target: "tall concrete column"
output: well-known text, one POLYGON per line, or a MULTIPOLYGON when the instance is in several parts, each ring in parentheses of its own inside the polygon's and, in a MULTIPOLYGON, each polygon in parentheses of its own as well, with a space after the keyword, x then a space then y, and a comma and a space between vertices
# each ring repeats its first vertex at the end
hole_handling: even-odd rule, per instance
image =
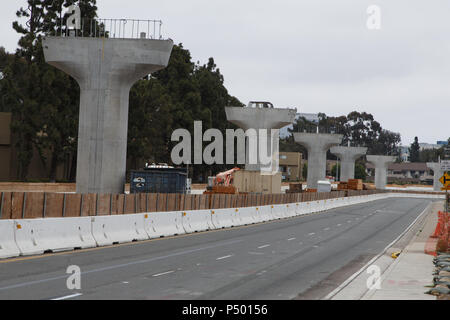
POLYGON ((439 179, 443 176, 444 172, 445 171, 441 170, 441 166, 440 163, 436 163, 428 162, 427 165, 428 168, 432 169, 434 173, 433 180, 433 191, 441 191, 441 189, 443 186, 439 179))
POLYGON ((294 133, 294 140, 305 147, 308 152, 307 188, 317 189, 318 181, 325 179, 326 173, 326 152, 333 146, 338 145, 342 142, 343 134, 330 134, 308 133, 294 133))
POLYGON ((372 163, 375 167, 375 185, 377 189, 386 189, 387 177, 388 165, 394 162, 396 158, 393 156, 384 156, 368 155, 367 157, 367 161, 372 163))
POLYGON ((355 169, 355 163, 356 159, 357 159, 363 155, 365 155, 367 151, 367 147, 351 147, 339 146, 335 146, 330 149, 330 152, 338 156, 340 161, 340 181, 347 181, 350 179, 354 179, 355 169))
POLYGON ((43 41, 45 58, 47 62, 75 78, 80 87, 80 104, 76 180, 78 193, 123 193, 125 184, 129 91, 134 82, 143 77, 167 66, 173 45, 173 40, 88 38, 76 37, 46 37, 43 41))
POLYGON ((250 163, 249 158, 249 152, 253 152, 249 147, 249 138, 246 139, 246 161, 245 170, 254 171, 259 171, 263 168, 269 167, 267 165, 263 165, 260 160, 259 155, 259 144, 258 129, 267 129, 267 156, 271 155, 273 160, 279 156, 274 152, 278 152, 279 134, 279 129, 272 135, 270 129, 278 129, 290 124, 295 120, 296 110, 294 109, 268 108, 240 107, 225 107, 225 109, 227 120, 241 128, 245 131, 249 129, 255 129, 257 136, 255 140, 258 146, 256 149, 257 155, 257 163, 250 163))

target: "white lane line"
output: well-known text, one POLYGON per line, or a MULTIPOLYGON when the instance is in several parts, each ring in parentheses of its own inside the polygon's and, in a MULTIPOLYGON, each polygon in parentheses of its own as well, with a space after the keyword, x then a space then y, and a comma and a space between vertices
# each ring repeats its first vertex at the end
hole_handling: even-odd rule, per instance
POLYGON ((353 221, 349 220, 348 219, 347 223, 351 223, 353 221))
POLYGON ((330 230, 330 228, 328 227, 322 230, 326 231, 330 230))
POLYGON ((57 298, 52 299, 50 299, 55 301, 59 300, 63 300, 72 298, 83 295, 81 293, 77 293, 75 294, 69 295, 57 298))
MULTIPOLYGON (((174 253, 162 256, 153 257, 148 259, 129 262, 129 263, 118 264, 91 270, 82 272, 81 275, 83 275, 107 271, 125 267, 157 261, 173 257, 192 253, 223 246, 238 243, 243 241, 241 240, 233 240, 221 244, 215 245, 194 249, 174 253)), ((59 276, 21 283, 16 284, 4 287, 0 287, 0 291, 23 287, 53 281, 67 278, 66 274, 61 276, 59 276)))
POLYGON ((215 260, 220 260, 228 258, 234 256, 232 255, 228 255, 226 256, 220 257, 215 260))
POLYGON ((169 274, 174 272, 176 271, 173 270, 165 272, 152 275, 153 277, 157 277, 162 275, 169 274))
POLYGON ((337 228, 338 227, 342 226, 342 224, 337 224, 337 228))
POLYGON ((310 236, 315 235, 314 231, 313 233, 309 233, 308 236, 310 236))
POLYGON ((258 249, 260 249, 265 248, 270 246, 270 244, 266 244, 266 245, 259 246, 258 249))
POLYGON ((291 241, 297 239, 294 237, 292 238, 287 239, 287 241, 291 241))

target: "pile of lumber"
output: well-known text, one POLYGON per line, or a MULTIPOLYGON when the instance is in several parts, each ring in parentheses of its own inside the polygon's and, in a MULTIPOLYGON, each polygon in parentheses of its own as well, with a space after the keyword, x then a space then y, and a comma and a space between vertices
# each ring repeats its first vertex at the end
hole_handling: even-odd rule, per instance
POLYGON ((349 179, 347 185, 347 189, 352 190, 363 190, 363 183, 361 179, 349 179))
POLYGON ((337 190, 347 190, 348 188, 348 183, 346 182, 339 182, 337 186, 337 190))

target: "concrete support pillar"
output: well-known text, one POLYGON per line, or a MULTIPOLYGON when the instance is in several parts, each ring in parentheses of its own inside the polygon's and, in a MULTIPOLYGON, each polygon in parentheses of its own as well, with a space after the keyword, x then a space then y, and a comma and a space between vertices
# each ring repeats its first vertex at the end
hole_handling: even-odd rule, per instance
POLYGON ((339 134, 329 134, 307 133, 294 133, 294 140, 305 147, 308 152, 307 188, 317 189, 318 181, 325 179, 326 173, 326 152, 333 146, 338 145, 342 142, 343 135, 339 134))
POLYGON ((330 152, 338 156, 340 161, 340 181, 347 181, 350 179, 354 179, 355 167, 355 161, 361 156, 366 154, 368 148, 364 147, 353 147, 335 146, 330 149, 330 152))
POLYGON ((79 121, 76 182, 77 186, 77 193, 124 193, 126 165, 127 135, 128 117, 129 91, 134 82, 143 77, 167 66, 173 44, 173 40, 129 39, 119 39, 68 37, 46 37, 43 41, 45 58, 47 62, 75 78, 80 87, 80 108, 79 121))
POLYGON ((367 157, 367 161, 372 163, 375 167, 375 185, 377 189, 386 189, 387 177, 388 165, 394 162, 396 158, 393 156, 384 156, 368 155, 367 157))
POLYGON ((245 170, 254 171, 259 171, 266 168, 267 169, 270 165, 263 165, 259 156, 259 129, 267 129, 267 157, 271 156, 274 161, 271 163, 278 165, 278 159, 279 129, 290 124, 295 120, 296 110, 292 109, 266 108, 242 107, 226 107, 225 109, 227 120, 241 128, 245 131, 252 129, 257 130, 246 138, 246 161, 245 170), (252 140, 256 143, 256 147, 250 147, 250 136, 254 136, 256 133, 256 137, 252 140), (250 153, 258 158, 257 159, 256 163, 250 163, 250 153), (278 129, 272 133, 271 135, 271 129, 278 129))
POLYGON ((437 163, 428 162, 427 165, 428 168, 432 169, 434 173, 433 180, 433 191, 438 191, 440 192, 443 186, 439 179, 443 176, 444 172, 445 171, 441 170, 440 163, 435 162, 437 163))

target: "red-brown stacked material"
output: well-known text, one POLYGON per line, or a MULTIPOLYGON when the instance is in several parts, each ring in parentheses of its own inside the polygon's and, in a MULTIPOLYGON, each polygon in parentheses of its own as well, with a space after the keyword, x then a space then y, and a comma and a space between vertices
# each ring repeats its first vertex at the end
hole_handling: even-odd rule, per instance
POLYGON ((347 188, 350 190, 363 190, 363 184, 361 179, 349 179, 348 181, 347 188))
POLYGON ((348 183, 346 182, 339 182, 337 186, 337 190, 347 190, 348 188, 348 183))

